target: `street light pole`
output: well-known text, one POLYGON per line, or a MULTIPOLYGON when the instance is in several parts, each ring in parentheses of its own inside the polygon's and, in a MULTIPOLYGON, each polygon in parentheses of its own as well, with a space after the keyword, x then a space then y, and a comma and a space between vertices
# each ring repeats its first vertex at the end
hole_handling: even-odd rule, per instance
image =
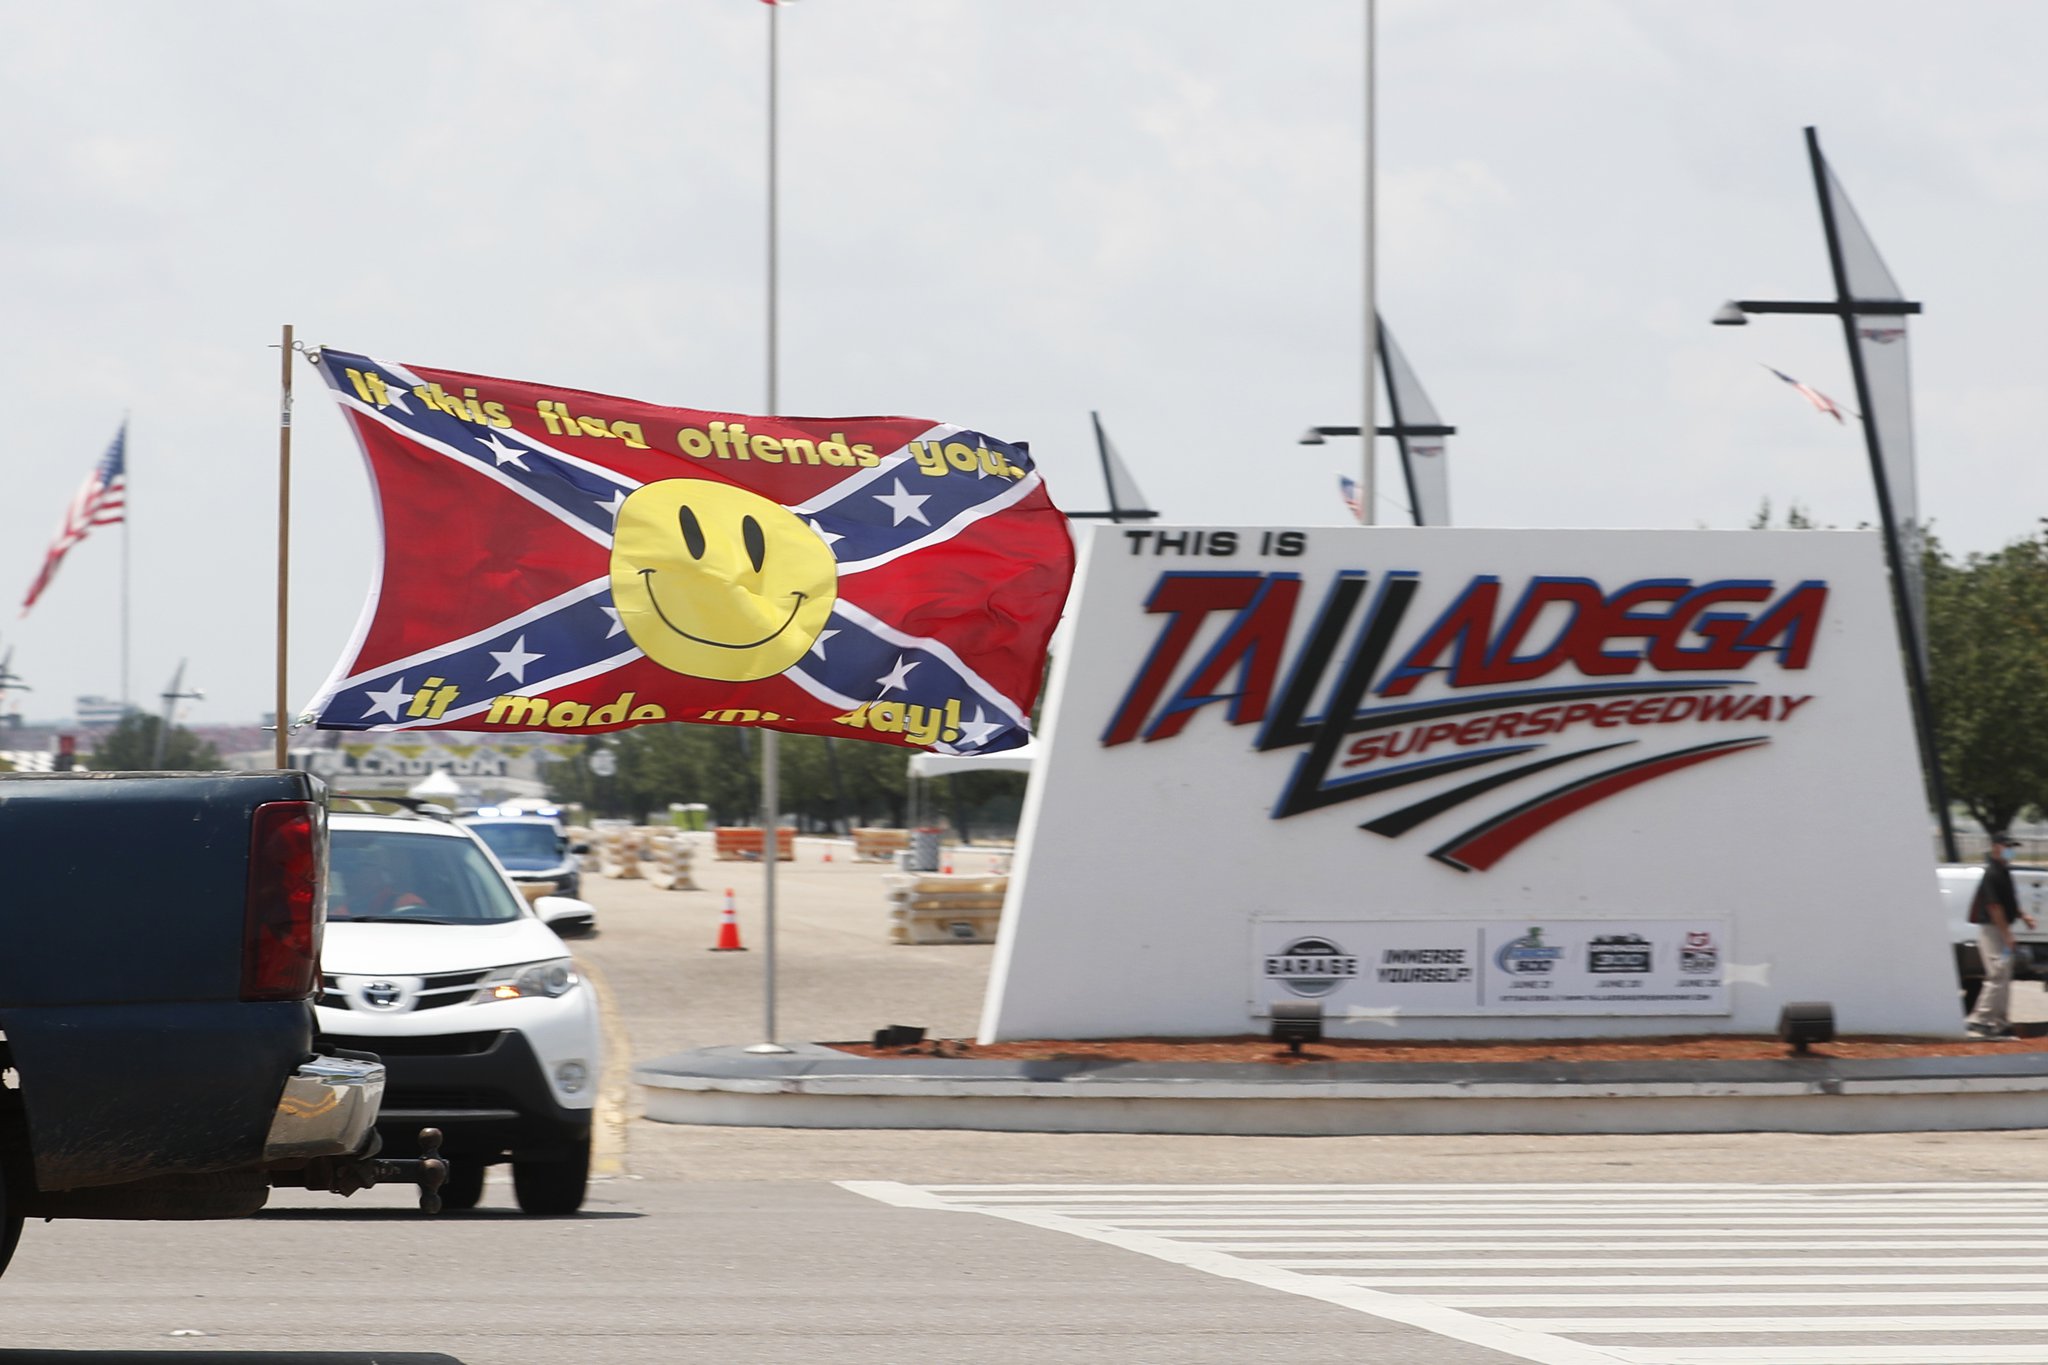
POLYGON ((1894 612, 1907 670, 1910 696, 1927 797, 1938 821, 1946 861, 1961 861, 1938 751, 1921 629, 1910 588, 1913 579, 1901 535, 1878 423, 1873 420, 1873 394, 1857 332, 1857 316, 1903 316, 1921 313, 1921 303, 1901 298, 1857 298, 1852 288, 1824 160, 1819 149, 1816 128, 1807 127, 1805 138, 1822 217, 1836 296, 1831 300, 1730 300, 1711 318, 1715 326, 1745 326, 1749 315, 1778 314, 1834 315, 1840 319, 1848 352, 1867 455, 1870 462, 1893 593, 1894 612))
POLYGON ((186 661, 181 659, 177 670, 166 691, 162 694, 163 712, 155 735, 151 766, 152 771, 161 771, 165 761, 168 735, 174 723, 177 702, 187 699, 204 699, 204 693, 195 688, 189 691, 183 690, 186 661))
MULTIPOLYGON (((1397 420, 1396 424, 1377 427, 1377 435, 1398 438, 1432 437, 1441 438, 1457 434, 1456 426, 1441 424, 1402 424, 1397 420)), ((1324 445, 1328 437, 1355 437, 1360 435, 1360 427, 1345 425, 1319 425, 1307 429, 1298 440, 1299 445, 1324 445)), ((1410 482, 1411 516, 1414 525, 1421 526, 1426 524, 1421 506, 1415 495, 1412 478, 1410 482)))
MULTIPOLYGON (((1363 68, 1364 123, 1363 128, 1363 380, 1361 432, 1376 430, 1376 358, 1378 325, 1376 303, 1376 208, 1375 131, 1376 0, 1364 0, 1365 46, 1363 68)), ((1374 525, 1376 496, 1375 471, 1376 442, 1369 439, 1362 441, 1362 473, 1359 502, 1359 521, 1366 525, 1374 525)))

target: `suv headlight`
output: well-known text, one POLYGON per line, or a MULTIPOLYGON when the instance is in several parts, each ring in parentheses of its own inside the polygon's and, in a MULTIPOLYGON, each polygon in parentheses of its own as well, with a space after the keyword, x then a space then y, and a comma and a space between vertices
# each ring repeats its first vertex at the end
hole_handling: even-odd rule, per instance
POLYGON ((477 1003, 533 996, 557 998, 576 988, 581 982, 571 959, 560 958, 496 969, 484 978, 474 999, 477 1003))

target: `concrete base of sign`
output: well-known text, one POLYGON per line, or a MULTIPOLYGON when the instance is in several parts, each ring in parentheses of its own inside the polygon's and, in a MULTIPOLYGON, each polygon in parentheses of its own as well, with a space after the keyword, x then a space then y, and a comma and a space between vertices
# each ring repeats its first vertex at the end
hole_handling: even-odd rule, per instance
POLYGON ((1787 1056, 1783 1060, 1460 1064, 1401 1063, 1177 1064, 1069 1060, 1029 1062, 863 1057, 819 1045, 799 1045, 788 1055, 752 1055, 737 1047, 702 1048, 636 1066, 633 1080, 646 1088, 646 1117, 659 1122, 728 1126, 1254 1135, 1481 1134, 1966 1131, 2048 1127, 2048 1053, 1872 1059, 1787 1056))

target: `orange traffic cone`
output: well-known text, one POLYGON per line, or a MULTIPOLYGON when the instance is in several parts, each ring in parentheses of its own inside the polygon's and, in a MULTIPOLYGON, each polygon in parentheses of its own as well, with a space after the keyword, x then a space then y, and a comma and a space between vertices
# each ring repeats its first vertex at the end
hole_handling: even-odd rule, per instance
POLYGON ((822 861, 828 863, 833 861, 832 848, 828 845, 824 848, 822 861))
POLYGON ((727 887, 726 897, 716 943, 710 950, 716 952, 747 951, 740 941, 733 890, 727 887))
POLYGON ((954 870, 952 863, 947 860, 942 866, 941 870, 943 875, 952 875, 954 870))

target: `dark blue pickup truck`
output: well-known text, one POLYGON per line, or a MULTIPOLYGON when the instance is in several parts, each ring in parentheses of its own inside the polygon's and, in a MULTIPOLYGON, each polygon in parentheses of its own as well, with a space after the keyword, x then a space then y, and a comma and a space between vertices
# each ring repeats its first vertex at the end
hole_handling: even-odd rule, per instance
POLYGON ((316 1056, 311 1005, 324 920, 325 810, 320 782, 303 772, 0 774, 0 1268, 12 1253, 24 1218, 182 1219, 241 1216, 263 1207, 273 1184, 347 1192, 394 1177, 439 1185, 438 1163, 377 1161, 374 1124, 384 1083, 382 1065, 368 1055, 316 1056))

